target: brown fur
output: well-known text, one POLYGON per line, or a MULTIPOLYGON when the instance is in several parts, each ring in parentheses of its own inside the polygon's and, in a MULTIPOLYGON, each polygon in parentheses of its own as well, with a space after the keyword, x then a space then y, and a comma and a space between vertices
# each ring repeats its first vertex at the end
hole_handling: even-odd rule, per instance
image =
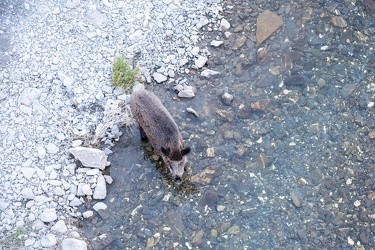
POLYGON ((178 127, 170 114, 160 101, 158 97, 151 92, 146 90, 137 90, 131 94, 130 104, 132 113, 152 145, 156 153, 163 157, 164 162, 170 170, 174 179, 177 180, 181 180, 187 160, 185 155, 190 152, 190 148, 184 148, 184 143, 178 127))

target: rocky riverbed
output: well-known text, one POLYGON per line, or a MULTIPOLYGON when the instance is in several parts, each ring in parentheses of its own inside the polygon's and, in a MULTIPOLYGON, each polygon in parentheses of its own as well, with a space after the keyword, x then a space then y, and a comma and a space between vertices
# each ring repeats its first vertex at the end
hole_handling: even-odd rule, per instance
POLYGON ((374 27, 375 1, 224 1, 79 1, 28 1, 4 1, 0 5, 1 28, 0 33, 0 134, 1 138, 0 199, 0 247, 27 249, 55 248, 60 249, 194 249, 369 249, 375 246, 375 209, 374 142, 375 138, 374 27), (186 144, 192 147, 186 179, 179 188, 174 186, 163 166, 148 144, 141 143, 129 114, 127 95, 110 85, 111 65, 116 54, 122 54, 141 69, 141 81, 161 98, 180 126, 186 144), (87 148, 99 148, 103 151, 86 152, 87 148), (88 155, 87 159, 75 160, 88 155))

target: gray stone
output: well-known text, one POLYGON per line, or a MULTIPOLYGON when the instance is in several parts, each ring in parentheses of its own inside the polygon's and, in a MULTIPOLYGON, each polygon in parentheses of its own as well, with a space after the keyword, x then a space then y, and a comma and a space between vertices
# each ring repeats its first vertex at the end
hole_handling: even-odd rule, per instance
POLYGON ((69 150, 76 158, 78 158, 84 166, 92 168, 97 168, 101 170, 104 170, 107 164, 107 157, 104 152, 98 149, 81 147, 78 147, 69 149, 69 150))
POLYGON ((156 72, 153 74, 153 75, 154 80, 158 83, 161 83, 167 80, 168 78, 164 75, 160 73, 156 72))
POLYGON ((72 238, 67 238, 62 241, 61 248, 63 250, 87 250, 87 243, 85 241, 72 238))

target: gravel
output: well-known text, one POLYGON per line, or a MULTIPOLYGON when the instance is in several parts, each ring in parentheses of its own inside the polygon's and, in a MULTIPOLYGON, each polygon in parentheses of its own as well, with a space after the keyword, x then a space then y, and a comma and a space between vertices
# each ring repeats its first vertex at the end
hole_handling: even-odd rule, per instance
MULTIPOLYGON (((88 199, 104 199, 106 195, 106 181, 111 184, 112 178, 104 176, 99 170, 81 167, 71 154, 73 147, 93 148, 100 141, 104 143, 103 153, 111 153, 112 140, 122 135, 118 127, 132 124, 127 103, 128 98, 121 89, 111 87, 111 66, 115 55, 125 55, 132 63, 140 68, 141 81, 150 83, 167 81, 173 83, 177 75, 186 73, 198 61, 197 67, 203 67, 207 60, 207 51, 203 49, 196 50, 196 42, 200 39, 199 30, 213 20, 217 21, 217 26, 220 30, 221 8, 218 0, 188 1, 171 0, 155 1, 146 0, 134 1, 91 1, 69 0, 65 1, 39 0, 7 1, 0 3, 0 134, 1 142, 0 146, 2 167, 0 171, 0 245, 33 249, 49 248, 70 249, 87 249, 87 244, 75 225, 75 218, 81 218, 82 214, 77 210, 77 206, 86 203, 88 199)), ((84 217, 92 217, 92 211, 86 211, 84 217)), ((228 29, 228 22, 223 20, 221 25, 228 29)), ((195 93, 190 90, 189 97, 195 93)))

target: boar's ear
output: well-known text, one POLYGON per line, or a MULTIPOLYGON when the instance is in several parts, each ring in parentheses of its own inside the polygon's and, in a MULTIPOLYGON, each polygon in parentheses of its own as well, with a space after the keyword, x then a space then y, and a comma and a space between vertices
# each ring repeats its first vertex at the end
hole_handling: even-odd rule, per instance
POLYGON ((181 155, 184 156, 188 154, 188 152, 189 154, 191 150, 190 147, 187 147, 181 151, 181 155))
POLYGON ((167 149, 163 147, 161 147, 161 151, 164 155, 169 156, 170 152, 170 149, 167 149))

